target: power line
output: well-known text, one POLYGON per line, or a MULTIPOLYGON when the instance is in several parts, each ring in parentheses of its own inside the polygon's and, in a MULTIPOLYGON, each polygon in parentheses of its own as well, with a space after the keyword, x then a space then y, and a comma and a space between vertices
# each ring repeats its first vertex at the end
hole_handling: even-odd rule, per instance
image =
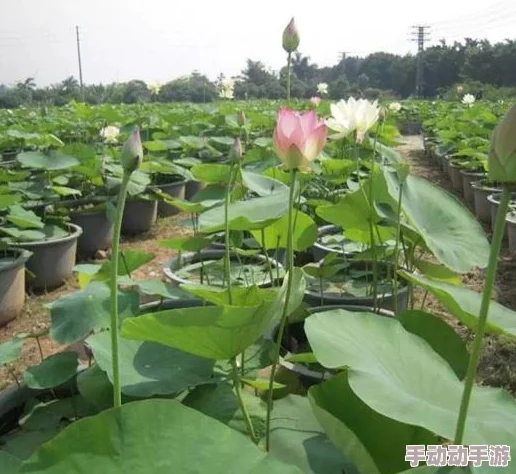
POLYGON ((416 83, 415 95, 417 98, 421 97, 423 88, 423 54, 425 42, 429 41, 429 32, 430 26, 426 25, 416 25, 412 27, 412 37, 413 35, 412 41, 417 42, 418 49, 417 56, 416 83))

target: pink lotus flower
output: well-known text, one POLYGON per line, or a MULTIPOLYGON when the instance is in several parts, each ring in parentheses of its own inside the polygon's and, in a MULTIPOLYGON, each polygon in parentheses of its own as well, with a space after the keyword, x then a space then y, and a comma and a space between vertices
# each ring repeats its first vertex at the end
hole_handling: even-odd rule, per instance
POLYGON ((326 143, 328 130, 326 124, 322 121, 318 121, 315 109, 303 114, 285 108, 281 108, 279 113, 276 127, 274 133, 273 142, 276 153, 287 169, 292 170, 297 169, 303 171, 311 171, 312 167, 312 163, 320 154, 326 143))
POLYGON ((315 96, 310 99, 310 101, 311 105, 316 108, 320 105, 321 99, 319 97, 315 96))

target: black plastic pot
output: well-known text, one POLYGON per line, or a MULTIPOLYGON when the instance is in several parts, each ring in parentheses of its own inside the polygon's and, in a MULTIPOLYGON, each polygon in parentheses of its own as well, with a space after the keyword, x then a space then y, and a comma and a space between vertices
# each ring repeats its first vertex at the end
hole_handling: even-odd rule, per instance
POLYGON ((122 233, 129 235, 137 235, 149 231, 156 222, 157 218, 157 214, 158 200, 132 199, 127 201, 124 210, 122 224, 122 233))
POLYGON ((458 192, 462 194, 463 192, 462 173, 461 175, 462 168, 450 161, 449 166, 449 171, 450 177, 452 184, 453 190, 458 192))
POLYGON ((474 203, 474 194, 472 186, 472 183, 481 179, 486 175, 482 172, 475 172, 462 169, 460 173, 462 177, 463 196, 465 201, 469 203, 474 203))
POLYGON ((413 135, 419 135, 421 132, 421 122, 413 121, 409 122, 403 122, 400 127, 401 134, 404 135, 408 136, 413 135))
POLYGON ((206 187, 205 183, 193 180, 190 180, 186 182, 185 193, 185 199, 187 200, 191 200, 193 196, 194 196, 199 192, 206 187))
POLYGON ((111 248, 114 229, 114 224, 107 216, 105 211, 100 210, 92 212, 75 212, 71 213, 71 221, 75 224, 81 227, 83 231, 78 240, 77 245, 77 255, 84 257, 93 257, 98 250, 106 250, 111 248))
MULTIPOLYGON (((289 324, 285 329, 281 344, 281 348, 280 365, 286 370, 294 373, 303 387, 307 389, 311 386, 322 382, 332 377, 333 373, 318 364, 309 365, 301 363, 294 363, 286 361, 284 357, 287 353, 294 354, 297 352, 311 352, 304 328, 304 321, 289 324)), ((375 311, 371 307, 348 305, 343 305, 339 306, 320 306, 311 308, 307 311, 312 314, 333 310, 341 309, 352 312, 369 312, 378 314, 381 317, 394 317, 394 313, 383 309, 379 309, 375 311)), ((276 342, 279 328, 279 323, 273 327, 268 337, 276 342)))
MULTIPOLYGON (((165 275, 174 285, 187 284, 196 284, 196 283, 183 278, 175 273, 180 269, 190 264, 194 264, 202 261, 219 260, 225 256, 225 250, 204 250, 199 253, 188 252, 181 255, 181 257, 175 256, 166 263, 163 269, 165 275)), ((247 257, 240 257, 242 261, 256 260, 262 263, 266 261, 266 257, 262 255, 255 255, 247 257)), ((269 258, 273 271, 273 276, 276 280, 276 267, 282 268, 281 264, 270 258, 269 258)), ((266 287, 271 286, 270 276, 261 283, 256 281, 250 284, 255 284, 259 287, 266 287)), ((236 260, 236 254, 231 253, 231 261, 236 260)), ((249 279, 252 281, 252 274, 249 279)), ((207 281, 202 284, 208 284, 207 281)))
POLYGON ((474 202, 475 214, 478 220, 485 223, 491 223, 491 204, 488 200, 488 195, 502 191, 500 188, 484 186, 483 182, 481 179, 480 181, 472 182, 471 185, 473 189, 474 197, 474 202))
POLYGON ((14 246, 28 250, 33 253, 26 263, 26 267, 34 276, 27 281, 28 286, 34 290, 49 289, 55 288, 59 286, 67 279, 72 276, 76 259, 77 243, 78 239, 82 233, 82 229, 78 226, 74 224, 68 224, 70 234, 64 237, 50 240, 18 243, 14 246))
MULTIPOLYGON (((344 306, 374 307, 374 296, 357 297, 323 292, 322 294, 318 291, 307 290, 305 290, 304 302, 313 307, 324 306, 344 306)), ((376 306, 383 309, 390 310, 394 310, 396 301, 398 311, 403 311, 407 309, 409 297, 409 286, 407 281, 398 276, 398 285, 397 294, 389 293, 378 293, 376 300, 376 306)), ((357 261, 351 263, 351 268, 358 270, 371 269, 373 265, 371 261, 357 261)), ((390 264, 379 261, 377 263, 379 271, 385 271, 390 264)))
POLYGON ((0 252, 0 327, 17 317, 21 312, 23 308, 25 300, 25 263, 30 256, 29 252, 18 249, 8 249, 0 252))
MULTIPOLYGON (((185 199, 186 180, 183 180, 161 185, 157 185, 152 188, 160 189, 164 193, 176 198, 185 199)), ((166 202, 162 200, 158 200, 158 216, 163 217, 168 217, 179 213, 180 209, 173 205, 166 202)))

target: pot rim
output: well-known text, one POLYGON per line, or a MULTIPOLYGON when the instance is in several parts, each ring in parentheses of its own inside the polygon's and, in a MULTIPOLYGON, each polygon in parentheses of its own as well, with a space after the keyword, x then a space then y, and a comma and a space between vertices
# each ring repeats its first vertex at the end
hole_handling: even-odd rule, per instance
POLYGON ((25 265, 25 262, 29 259, 32 254, 33 253, 25 249, 8 247, 0 252, 0 261, 6 257, 1 255, 2 252, 8 252, 12 254, 16 257, 14 261, 0 269, 0 274, 7 271, 17 267, 21 267, 25 265))
POLYGON ((502 192, 502 189, 497 187, 485 186, 482 184, 482 180, 477 180, 479 181, 473 181, 471 182, 471 186, 475 189, 491 192, 490 193, 502 192))
MULTIPOLYGON (((180 259, 179 254, 166 261, 162 268, 165 275, 169 280, 176 282, 180 284, 199 285, 199 283, 195 283, 177 276, 175 272, 186 264, 195 263, 194 258, 203 256, 206 259, 218 259, 225 255, 225 250, 210 249, 199 252, 183 252, 180 259), (181 263, 181 267, 176 265, 181 263), (174 263, 176 266, 173 268, 174 263)), ((270 257, 268 259, 271 264, 272 268, 277 268, 282 269, 284 265, 270 257)), ((244 258, 253 258, 262 261, 266 261, 268 258, 261 254, 245 256, 244 258)), ((238 255, 235 252, 230 252, 230 257, 238 255)), ((273 282, 266 282, 263 284, 268 284, 273 282)))
POLYGON ((340 226, 332 224, 329 224, 318 227, 318 234, 317 239, 313 246, 319 249, 324 251, 331 252, 350 257, 356 253, 354 252, 347 252, 342 250, 338 250, 332 247, 327 246, 319 242, 319 238, 329 234, 332 231, 345 233, 345 231, 340 226))
POLYGON ((82 228, 76 224, 70 223, 65 224, 73 231, 68 235, 57 239, 45 240, 26 242, 15 243, 11 244, 15 247, 22 248, 43 247, 63 243, 78 239, 83 232, 82 228))
POLYGON ((157 184, 147 186, 147 189, 152 190, 158 190, 163 188, 164 187, 171 188, 176 187, 180 187, 186 184, 188 180, 184 179, 180 181, 169 182, 171 183, 157 184))

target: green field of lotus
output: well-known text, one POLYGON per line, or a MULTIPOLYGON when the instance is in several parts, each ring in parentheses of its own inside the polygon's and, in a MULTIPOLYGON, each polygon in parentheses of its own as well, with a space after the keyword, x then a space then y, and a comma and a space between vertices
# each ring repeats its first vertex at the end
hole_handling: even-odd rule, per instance
MULTIPOLYGON (((516 181, 516 109, 507 103, 475 101, 473 95, 454 102, 411 101, 380 103, 364 99, 234 102, 227 90, 216 103, 199 105, 183 104, 87 105, 75 102, 60 108, 0 110, 0 326, 23 314, 26 293, 46 292, 76 278, 79 289, 67 291, 48 305, 49 331, 23 332, 0 344, 0 363, 12 386, 0 394, 0 465, 3 473, 122 473, 252 473, 377 474, 446 472, 428 458, 410 464, 406 446, 500 446, 516 447, 516 401, 509 391, 476 383, 480 352, 486 334, 516 339, 516 311, 491 300, 503 238, 516 248, 514 185, 516 181), (171 256, 158 277, 138 280, 133 275, 154 256, 143 249, 121 251, 121 236, 136 240, 159 220, 179 215, 187 232, 158 242, 171 256), (417 176, 397 149, 403 134, 423 135, 426 159, 447 174, 461 200, 430 180, 417 176), (27 368, 20 381, 11 369, 25 344, 47 332, 60 349, 27 368), (484 291, 480 294, 462 284, 462 277, 477 268, 485 271, 484 291), (424 305, 429 293, 453 316, 454 325, 424 305), (468 330, 469 341, 456 331, 456 324, 468 330), (76 346, 89 356, 86 364, 79 359, 76 346), (422 302, 414 297, 418 288, 426 293, 422 302), (489 241, 483 224, 491 225, 489 241), (474 204, 474 216, 464 202, 474 204)), ((460 463, 446 473, 489 472, 496 463, 513 473, 509 460, 488 455, 481 467, 460 463)), ((287 30, 282 43, 289 56, 298 46, 287 30)))

